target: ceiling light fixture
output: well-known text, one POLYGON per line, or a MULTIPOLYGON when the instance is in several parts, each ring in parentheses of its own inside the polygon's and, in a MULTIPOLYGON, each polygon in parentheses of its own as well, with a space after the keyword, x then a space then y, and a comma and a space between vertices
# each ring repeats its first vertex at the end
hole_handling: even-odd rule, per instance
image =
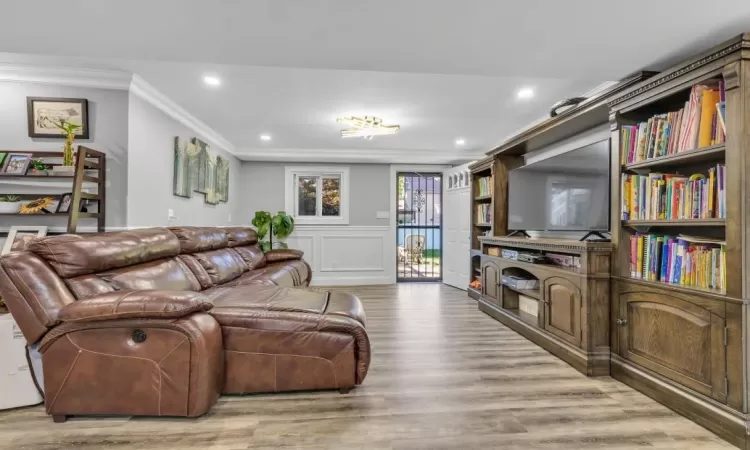
POLYGON ((361 137, 367 140, 371 140, 374 136, 389 135, 396 134, 400 129, 400 125, 383 125, 382 119, 376 117, 367 116, 363 117, 351 117, 337 118, 336 122, 343 123, 351 126, 355 128, 346 129, 341 131, 341 138, 361 137))
POLYGON ((456 139, 455 144, 459 146, 463 146, 465 144, 465 140, 462 138, 458 138, 460 139, 456 139))
POLYGON ((203 79, 204 83, 210 86, 218 86, 221 84, 221 80, 217 77, 208 75, 203 77, 203 79))
POLYGON ((529 99, 534 97, 534 91, 533 89, 529 87, 524 87, 526 88, 521 88, 517 93, 517 98, 520 99, 529 99))
POLYGON ((271 137, 269 134, 261 134, 260 136, 260 140, 263 141, 271 141, 272 138, 271 137))

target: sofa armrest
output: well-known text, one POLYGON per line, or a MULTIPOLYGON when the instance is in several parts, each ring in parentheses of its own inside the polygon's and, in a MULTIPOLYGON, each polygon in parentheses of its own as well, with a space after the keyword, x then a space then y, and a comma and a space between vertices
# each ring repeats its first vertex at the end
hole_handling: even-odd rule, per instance
POLYGON ((278 262, 288 260, 299 260, 303 258, 304 252, 300 250, 292 249, 272 249, 265 253, 266 262, 271 263, 278 262))
POLYGON ((62 322, 91 322, 124 319, 140 318, 157 319, 171 319, 183 317, 198 312, 204 312, 210 310, 213 306, 205 296, 199 293, 188 291, 142 290, 127 290, 108 293, 71 303, 62 308, 58 315, 58 320, 62 322))

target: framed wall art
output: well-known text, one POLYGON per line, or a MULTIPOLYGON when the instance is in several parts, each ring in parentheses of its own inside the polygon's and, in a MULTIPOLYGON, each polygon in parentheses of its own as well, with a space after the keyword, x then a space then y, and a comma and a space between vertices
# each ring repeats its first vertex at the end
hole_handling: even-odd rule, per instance
POLYGON ((57 126, 62 120, 82 127, 76 133, 76 138, 89 140, 88 99, 75 98, 27 97, 28 135, 33 138, 53 138, 64 139, 65 137, 57 126))

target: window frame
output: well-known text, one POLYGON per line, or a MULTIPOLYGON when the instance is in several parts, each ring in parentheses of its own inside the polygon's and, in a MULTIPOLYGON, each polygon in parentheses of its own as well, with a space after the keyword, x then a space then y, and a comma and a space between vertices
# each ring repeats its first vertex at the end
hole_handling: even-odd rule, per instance
POLYGON ((285 166, 285 209, 287 213, 294 216, 296 225, 349 225, 349 166, 285 166), (299 186, 296 178, 305 176, 318 177, 318 181, 316 185, 316 216, 299 216, 297 206, 299 186), (340 176, 340 216, 322 216, 322 179, 328 176, 340 176))

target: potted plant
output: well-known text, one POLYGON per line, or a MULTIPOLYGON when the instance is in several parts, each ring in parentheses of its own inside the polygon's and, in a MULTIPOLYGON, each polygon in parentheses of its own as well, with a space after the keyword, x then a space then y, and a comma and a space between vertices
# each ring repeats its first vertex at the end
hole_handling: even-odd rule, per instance
POLYGON ((287 244, 283 240, 287 238, 294 230, 294 218, 283 211, 279 211, 276 215, 272 216, 268 211, 257 211, 252 221, 252 225, 256 227, 260 247, 265 252, 271 249, 275 246, 279 248, 287 248, 287 244), (274 236, 278 240, 274 245, 274 236), (269 240, 265 240, 267 235, 269 240))
POLYGON ((74 156, 73 145, 76 132, 83 126, 71 123, 63 119, 53 124, 60 129, 62 134, 65 136, 65 141, 63 151, 63 162, 62 166, 53 166, 53 172, 57 175, 73 175, 75 170, 74 163, 74 156))
POLYGON ((0 213, 6 213, 4 214, 13 213, 18 213, 20 208, 22 204, 20 197, 16 195, 7 195, 5 196, 0 196, 0 213))
POLYGON ((48 175, 47 165, 39 158, 35 158, 30 161, 31 169, 31 173, 34 175, 48 175))

